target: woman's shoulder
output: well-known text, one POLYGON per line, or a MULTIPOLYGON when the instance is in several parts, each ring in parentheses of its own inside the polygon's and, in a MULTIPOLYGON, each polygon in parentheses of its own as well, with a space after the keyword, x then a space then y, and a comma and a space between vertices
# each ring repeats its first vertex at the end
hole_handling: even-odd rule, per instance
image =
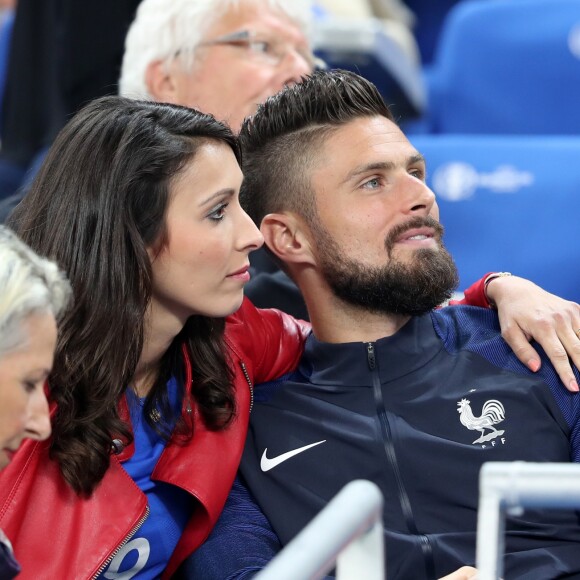
POLYGON ((310 323, 298 320, 283 312, 275 309, 259 309, 254 306, 249 299, 245 298, 240 309, 226 319, 226 329, 225 336, 228 347, 242 359, 248 358, 256 362, 271 362, 271 358, 277 358, 283 355, 293 359, 302 352, 304 342, 310 331, 310 323))
POLYGON ((237 311, 226 318, 225 336, 226 344, 232 350, 241 358, 248 355, 250 350, 253 351, 255 343, 259 341, 264 332, 265 328, 271 323, 272 316, 278 316, 271 311, 262 310, 255 307, 248 298, 244 298, 242 305, 237 311))
POLYGON ((226 318, 226 337, 232 338, 241 332, 246 338, 250 332, 253 338, 259 338, 265 333, 272 335, 279 336, 283 334, 288 335, 293 335, 304 338, 310 333, 310 322, 299 320, 288 314, 277 309, 272 308, 266 309, 256 308, 248 298, 244 298, 242 305, 236 312, 226 318))

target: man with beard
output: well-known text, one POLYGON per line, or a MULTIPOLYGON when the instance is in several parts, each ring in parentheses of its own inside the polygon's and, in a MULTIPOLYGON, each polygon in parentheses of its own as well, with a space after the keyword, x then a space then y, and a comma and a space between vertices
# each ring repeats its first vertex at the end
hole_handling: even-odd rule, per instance
MULTIPOLYGON (((580 398, 566 389, 545 356, 536 375, 519 362, 501 337, 496 312, 473 307, 436 308, 455 288, 458 276, 452 259, 444 247, 434 194, 425 184, 425 161, 393 121, 390 112, 373 85, 351 72, 319 72, 267 101, 242 128, 245 206, 262 231, 270 251, 300 288, 309 311, 313 329, 298 370, 274 382, 256 386, 249 434, 241 467, 241 477, 212 536, 187 564, 190 577, 236 578, 262 567, 278 549, 288 543, 346 483, 359 478, 375 482, 383 493, 388 578, 434 579, 474 563, 479 470, 484 462, 513 460, 563 462, 580 461, 580 398)), ((577 512, 528 510, 522 515, 507 518, 505 574, 508 578, 580 577, 580 529, 577 512)))
MULTIPOLYGON (((312 26, 309 2, 305 0, 142 0, 127 35, 119 85, 120 94, 126 97, 173 103, 197 108, 227 122, 237 132, 246 116, 253 114, 260 103, 286 86, 297 82, 321 63, 313 54, 309 30, 312 26)), ((522 362, 535 371, 541 362, 528 341, 532 337, 537 339, 555 365, 562 380, 573 389, 578 390, 568 358, 580 365, 580 340, 574 333, 580 326, 580 307, 549 294, 530 282, 514 276, 497 278, 486 288, 497 305, 505 337, 522 362)), ((253 275, 244 292, 258 308, 279 308, 298 318, 308 318, 305 304, 295 285, 261 249, 250 255, 253 275)), ((465 293, 471 304, 482 304, 480 289, 482 284, 476 283, 465 293)))

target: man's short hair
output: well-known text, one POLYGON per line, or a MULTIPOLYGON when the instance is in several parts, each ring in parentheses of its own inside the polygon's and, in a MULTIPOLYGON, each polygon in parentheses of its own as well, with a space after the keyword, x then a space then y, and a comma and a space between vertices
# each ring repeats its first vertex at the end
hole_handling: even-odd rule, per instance
MULTIPOLYGON (((125 48, 119 83, 119 95, 131 98, 152 100, 145 81, 148 66, 155 61, 164 61, 168 63, 179 54, 184 67, 191 68, 195 58, 194 50, 203 38, 206 31, 227 12, 245 4, 269 6, 286 14, 300 26, 308 36, 310 14, 306 0, 142 0, 138 8, 135 18, 128 31, 125 43, 125 48)), ((214 74, 227 74, 216 70, 214 74)))
POLYGON ((310 183, 310 175, 316 159, 316 150, 320 148, 325 137, 343 125, 360 118, 380 116, 393 120, 391 112, 375 85, 357 74, 342 70, 318 71, 307 77, 299 84, 286 88, 260 106, 254 116, 246 119, 241 129, 242 163, 244 178, 241 194, 242 205, 258 226, 266 214, 292 211, 302 216, 311 224, 316 215, 316 207, 310 183))

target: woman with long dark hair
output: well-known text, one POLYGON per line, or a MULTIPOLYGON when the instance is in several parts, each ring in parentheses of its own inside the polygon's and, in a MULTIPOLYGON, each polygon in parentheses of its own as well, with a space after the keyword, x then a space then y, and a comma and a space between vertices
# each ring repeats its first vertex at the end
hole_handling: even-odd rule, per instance
POLYGON ((248 253, 262 245, 261 234, 239 205, 238 194, 242 179, 238 142, 229 129, 210 116, 186 108, 110 97, 93 102, 76 115, 57 138, 31 189, 10 221, 29 246, 55 261, 67 272, 74 291, 74 304, 63 319, 49 388, 53 409, 53 435, 47 443, 26 442, 0 479, 0 525, 12 540, 25 577, 67 578, 134 577, 154 578, 171 572, 205 537, 218 516, 234 478, 246 433, 253 383, 277 377, 296 365, 306 327, 273 310, 259 315, 249 302, 242 306, 244 285, 248 278, 248 253), (224 318, 237 311, 226 326, 224 318))

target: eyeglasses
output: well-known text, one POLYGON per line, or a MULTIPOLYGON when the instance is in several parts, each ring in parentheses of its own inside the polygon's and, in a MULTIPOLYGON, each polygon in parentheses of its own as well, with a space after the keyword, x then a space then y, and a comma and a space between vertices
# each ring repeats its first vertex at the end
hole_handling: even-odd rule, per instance
POLYGON ((296 53, 306 61, 312 69, 326 69, 327 65, 323 60, 317 57, 310 51, 300 47, 297 47, 279 39, 273 38, 268 38, 248 30, 242 30, 237 32, 232 33, 199 43, 197 46, 227 45, 237 47, 246 51, 247 57, 267 65, 276 67, 292 52, 296 53))

